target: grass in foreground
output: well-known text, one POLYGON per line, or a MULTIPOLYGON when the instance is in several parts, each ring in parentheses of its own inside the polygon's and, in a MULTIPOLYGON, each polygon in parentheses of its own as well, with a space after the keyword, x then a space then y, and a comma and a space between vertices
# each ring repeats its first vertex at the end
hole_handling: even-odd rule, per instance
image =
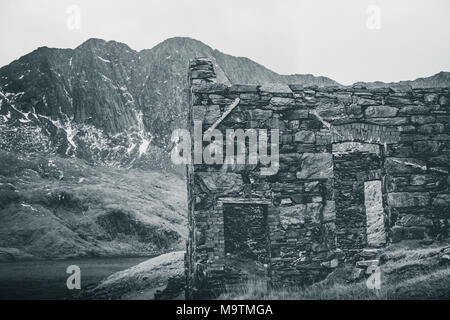
POLYGON ((251 280, 221 295, 219 299, 226 299, 245 300, 249 299, 302 300, 316 299, 321 300, 371 300, 380 299, 384 300, 419 299, 450 299, 450 266, 441 264, 439 259, 441 250, 449 247, 449 243, 442 243, 423 248, 417 241, 410 241, 400 244, 396 244, 385 250, 384 257, 386 261, 381 267, 382 273, 382 281, 380 290, 369 289, 366 285, 366 279, 356 282, 349 281, 354 265, 344 265, 335 270, 324 280, 306 288, 298 287, 277 287, 267 290, 265 282, 255 279, 251 280))

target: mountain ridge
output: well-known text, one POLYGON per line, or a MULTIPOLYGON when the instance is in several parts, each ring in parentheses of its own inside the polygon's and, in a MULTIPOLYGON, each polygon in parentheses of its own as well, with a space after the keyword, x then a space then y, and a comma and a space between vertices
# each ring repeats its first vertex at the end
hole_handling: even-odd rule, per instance
POLYGON ((5 129, 19 128, 13 136, 5 134, 6 130, 0 136, 0 147, 12 152, 48 152, 80 157, 89 161, 116 166, 133 166, 160 169, 173 169, 168 155, 170 147, 170 136, 173 129, 185 127, 188 106, 186 83, 187 62, 196 56, 208 56, 214 59, 218 80, 227 83, 246 83, 293 82, 320 85, 336 85, 331 79, 306 76, 284 77, 247 58, 238 58, 225 54, 191 38, 175 37, 162 42, 150 49, 135 51, 125 44, 113 40, 107 41, 96 38, 89 39, 73 49, 62 49, 41 47, 5 66, 0 69, 0 126, 5 129), (33 136, 40 139, 29 139, 33 136))
MULTIPOLYGON (((198 40, 186 37, 173 37, 161 42, 150 49, 134 50, 124 43, 96 38, 88 39, 73 49, 64 49, 41 47, 1 68, 0 75, 0 148, 14 152, 43 152, 78 157, 91 162, 115 166, 148 168, 181 171, 171 164, 169 155, 171 146, 170 136, 174 128, 185 128, 188 108, 186 78, 188 60, 197 56, 207 56, 213 60, 218 81, 228 84, 259 84, 276 83, 327 86, 342 86, 328 77, 296 74, 281 75, 248 58, 231 56, 209 46, 198 40)), ((390 84, 378 82, 356 84, 370 87, 407 85, 413 87, 450 86, 450 73, 442 72, 431 77, 390 84)))

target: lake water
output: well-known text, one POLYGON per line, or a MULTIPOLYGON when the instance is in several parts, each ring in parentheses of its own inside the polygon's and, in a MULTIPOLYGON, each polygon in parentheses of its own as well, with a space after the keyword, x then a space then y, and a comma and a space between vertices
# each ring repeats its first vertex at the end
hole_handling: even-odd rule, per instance
POLYGON ((127 269, 144 261, 151 257, 137 257, 133 258, 100 258, 57 260, 5 262, 0 263, 0 299, 74 299, 80 292, 80 290, 68 290, 66 284, 67 278, 71 275, 66 273, 67 267, 71 265, 76 265, 80 267, 81 273, 81 290, 97 285, 103 279, 116 272, 127 269))

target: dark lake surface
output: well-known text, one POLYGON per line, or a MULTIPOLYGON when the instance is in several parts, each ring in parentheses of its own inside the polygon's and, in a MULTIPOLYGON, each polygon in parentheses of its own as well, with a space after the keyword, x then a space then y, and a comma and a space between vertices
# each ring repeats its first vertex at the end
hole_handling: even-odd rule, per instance
POLYGON ((144 261, 151 257, 135 257, 133 258, 93 258, 61 260, 49 260, 6 262, 0 263, 0 300, 11 299, 71 299, 75 298, 80 294, 80 290, 69 290, 66 285, 67 278, 71 275, 66 273, 67 267, 71 265, 76 265, 80 267, 81 273, 81 291, 96 285, 103 279, 116 272, 127 269, 144 261))

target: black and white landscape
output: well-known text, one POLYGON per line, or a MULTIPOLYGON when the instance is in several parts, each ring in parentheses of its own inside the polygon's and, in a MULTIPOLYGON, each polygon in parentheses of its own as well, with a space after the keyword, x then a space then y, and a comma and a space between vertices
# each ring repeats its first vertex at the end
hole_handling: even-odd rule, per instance
MULTIPOLYGON (((186 182, 185 166, 172 164, 170 155, 173 145, 171 134, 176 128, 187 128, 189 101, 187 76, 189 61, 197 57, 208 57, 213 63, 218 82, 228 85, 237 84, 261 85, 275 83, 323 87, 340 87, 344 85, 328 77, 301 73, 285 75, 273 71, 248 57, 237 57, 220 51, 192 37, 171 37, 147 49, 136 50, 119 41, 90 38, 72 48, 39 47, 0 68, 0 299, 108 299, 152 299, 163 290, 162 298, 184 298, 184 254, 188 234, 186 182), (83 274, 81 290, 67 290, 68 265, 79 265, 83 274)), ((389 261, 387 269, 396 286, 382 299, 448 299, 450 290, 448 267, 450 250, 448 240, 412 241, 392 246, 384 255, 389 261)), ((317 286, 301 292, 278 292, 269 297, 276 299, 341 298, 370 299, 359 275, 352 274, 353 269, 345 266, 317 286)), ((353 84, 370 88, 450 88, 450 72, 444 71, 407 81, 381 82, 362 82, 355 80, 353 84)), ((257 289, 227 294, 222 298, 254 299, 265 297, 257 289)), ((8 34, 2 33, 2 44, 8 46, 8 34)))

